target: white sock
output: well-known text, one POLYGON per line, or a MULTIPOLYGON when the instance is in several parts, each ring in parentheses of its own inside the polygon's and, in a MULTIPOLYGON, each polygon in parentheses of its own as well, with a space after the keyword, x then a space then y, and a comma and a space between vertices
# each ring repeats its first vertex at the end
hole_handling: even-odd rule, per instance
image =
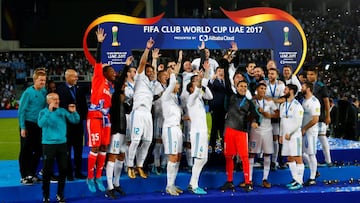
POLYGON ((173 186, 175 184, 176 174, 176 163, 169 161, 168 160, 167 167, 167 187, 169 186, 173 186))
POLYGON ((301 181, 299 179, 298 181, 297 171, 296 162, 294 161, 292 162, 288 162, 289 168, 293 179, 297 182, 301 181))
POLYGON ((327 137, 322 135, 323 136, 318 136, 320 142, 322 146, 322 150, 324 155, 325 161, 325 162, 329 164, 329 163, 333 162, 331 161, 330 148, 329 143, 327 137))
POLYGON ((144 162, 148 153, 150 145, 151 145, 151 142, 150 141, 146 141, 142 140, 142 143, 140 147, 139 145, 139 147, 136 154, 136 166, 139 167, 143 167, 144 162))
POLYGON ((120 178, 122 170, 124 163, 124 161, 117 160, 115 161, 114 172, 114 182, 113 184, 117 187, 121 186, 120 185, 120 178))
POLYGON ((279 162, 277 162, 279 150, 279 145, 278 141, 273 141, 274 149, 274 153, 272 155, 272 162, 277 163, 279 162))
POLYGON ((113 183, 114 167, 114 162, 110 161, 108 161, 106 167, 106 173, 107 181, 108 189, 111 190, 115 187, 113 187, 113 183))
POLYGON ((138 148, 140 141, 141 140, 132 140, 128 150, 127 162, 127 166, 130 167, 134 167, 134 163, 135 157, 137 153, 138 148))
POLYGON ((192 168, 192 173, 190 181, 190 186, 191 184, 192 188, 197 188, 198 186, 199 177, 204 165, 205 165, 206 161, 207 160, 202 159, 194 158, 194 164, 192 168))
POLYGON ((263 176, 263 180, 267 180, 268 178, 269 173, 270 169, 271 161, 270 156, 264 156, 263 160, 264 159, 263 165, 264 163, 263 176))
POLYGON ((317 168, 317 160, 315 155, 309 155, 309 161, 310 175, 310 179, 315 179, 317 168))
POLYGON ((254 164, 254 158, 249 158, 249 166, 250 164, 249 171, 249 180, 252 181, 252 177, 254 164))
POLYGON ((308 165, 310 168, 310 162, 309 155, 305 153, 304 154, 303 152, 302 157, 304 164, 308 165))
POLYGON ((304 168, 305 168, 303 163, 301 164, 296 164, 297 174, 299 182, 297 183, 303 184, 303 182, 304 168))

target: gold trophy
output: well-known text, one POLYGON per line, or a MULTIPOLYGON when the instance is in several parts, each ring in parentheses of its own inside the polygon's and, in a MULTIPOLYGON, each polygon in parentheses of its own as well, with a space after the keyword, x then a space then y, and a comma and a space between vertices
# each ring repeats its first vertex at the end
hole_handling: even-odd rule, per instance
POLYGON ((112 26, 112 35, 113 37, 112 46, 120 46, 120 44, 117 40, 118 32, 118 27, 116 26, 112 26))
POLYGON ((288 38, 289 38, 289 27, 285 27, 283 28, 284 34, 284 46, 290 46, 291 44, 291 43, 288 38))

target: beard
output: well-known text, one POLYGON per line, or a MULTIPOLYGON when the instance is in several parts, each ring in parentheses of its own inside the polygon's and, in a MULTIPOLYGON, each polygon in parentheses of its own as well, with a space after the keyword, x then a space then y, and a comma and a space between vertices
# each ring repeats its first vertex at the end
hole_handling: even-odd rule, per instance
POLYGON ((285 98, 289 98, 290 97, 290 93, 288 93, 284 95, 285 98))

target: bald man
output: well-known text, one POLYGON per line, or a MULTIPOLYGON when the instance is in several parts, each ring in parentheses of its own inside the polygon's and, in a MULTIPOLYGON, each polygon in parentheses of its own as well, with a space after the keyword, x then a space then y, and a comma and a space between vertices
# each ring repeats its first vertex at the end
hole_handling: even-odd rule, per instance
POLYGON ((59 85, 56 90, 59 96, 60 100, 60 107, 66 108, 71 104, 76 104, 78 112, 80 116, 80 122, 76 124, 67 123, 67 132, 66 134, 67 138, 68 158, 68 162, 67 181, 73 181, 74 177, 78 179, 84 179, 87 177, 82 174, 82 153, 83 147, 84 129, 83 122, 86 118, 87 112, 86 92, 85 88, 79 87, 77 83, 78 79, 78 74, 76 70, 72 69, 67 69, 65 72, 65 82, 59 85), (74 152, 74 164, 72 163, 71 154, 72 148, 74 152))

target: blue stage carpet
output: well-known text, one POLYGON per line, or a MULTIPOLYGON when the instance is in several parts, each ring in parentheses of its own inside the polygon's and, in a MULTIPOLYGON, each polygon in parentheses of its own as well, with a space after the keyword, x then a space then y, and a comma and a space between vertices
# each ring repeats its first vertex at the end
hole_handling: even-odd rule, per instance
MULTIPOLYGON (((331 167, 322 166, 318 168, 321 175, 317 180, 318 185, 310 187, 305 187, 297 191, 289 191, 284 185, 288 183, 291 179, 290 172, 288 169, 274 171, 270 171, 269 180, 274 186, 270 189, 265 189, 261 187, 262 169, 255 168, 253 176, 253 180, 255 185, 254 191, 247 193, 238 187, 235 192, 226 192, 222 193, 217 189, 226 181, 226 175, 224 171, 224 166, 220 167, 212 167, 209 162, 205 170, 201 175, 199 186, 206 187, 208 194, 203 196, 193 195, 186 191, 178 197, 169 196, 163 192, 166 184, 166 174, 159 176, 151 174, 148 179, 143 179, 139 178, 131 180, 123 173, 121 179, 121 184, 127 195, 119 197, 115 202, 154 202, 159 203, 164 202, 205 202, 209 203, 214 202, 218 203, 226 201, 226 203, 239 202, 275 202, 279 203, 298 202, 342 202, 346 201, 353 202, 360 202, 360 167, 358 161, 360 158, 360 143, 334 139, 330 139, 333 161, 337 162, 337 166, 331 167)), ((18 161, 0 161, 0 202, 40 202, 42 198, 41 184, 37 184, 32 186, 24 186, 20 184, 20 179, 18 161)), ((66 202, 109 202, 100 191, 94 194, 88 191, 85 180, 74 180, 76 181, 66 183, 65 195, 68 201, 66 202)), ((176 181, 177 185, 185 189, 189 182, 190 178, 190 174, 185 171, 181 171, 178 176, 176 181)), ((241 171, 234 174, 234 183, 238 184, 243 181, 243 175, 241 171)), ((55 199, 56 184, 51 184, 51 198, 54 203, 55 199)), ((305 181, 309 176, 309 171, 306 167, 304 178, 305 181)), ((321 162, 322 153, 320 149, 318 152, 319 161, 321 162)), ((102 177, 106 186, 105 176, 102 177)), ((83 155, 87 155, 86 149, 83 155)))

